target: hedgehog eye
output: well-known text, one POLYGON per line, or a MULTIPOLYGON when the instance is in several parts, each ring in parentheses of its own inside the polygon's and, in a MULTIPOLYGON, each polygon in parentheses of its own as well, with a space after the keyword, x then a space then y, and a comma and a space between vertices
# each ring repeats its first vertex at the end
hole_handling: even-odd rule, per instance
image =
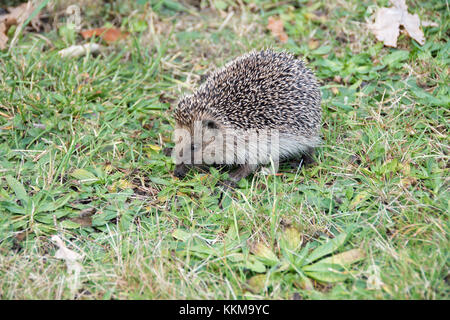
POLYGON ((218 126, 214 121, 210 120, 206 120, 203 122, 203 126, 208 128, 209 129, 218 129, 218 126))

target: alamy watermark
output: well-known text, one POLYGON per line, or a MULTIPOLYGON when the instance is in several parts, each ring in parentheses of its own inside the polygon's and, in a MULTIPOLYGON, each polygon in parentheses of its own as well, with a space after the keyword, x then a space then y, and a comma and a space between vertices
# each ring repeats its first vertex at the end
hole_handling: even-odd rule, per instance
POLYGON ((173 139, 175 143, 175 147, 172 152, 172 156, 176 164, 199 165, 199 164, 238 165, 242 165, 246 164, 251 165, 278 163, 280 158, 281 153, 280 134, 278 130, 261 130, 253 129, 249 130, 229 129, 220 129, 214 126, 210 126, 208 122, 202 121, 195 121, 193 127, 187 128, 176 128, 174 132, 173 139))
POLYGON ((81 30, 81 11, 79 6, 75 5, 71 5, 66 8, 67 20, 67 27, 79 31, 81 30))

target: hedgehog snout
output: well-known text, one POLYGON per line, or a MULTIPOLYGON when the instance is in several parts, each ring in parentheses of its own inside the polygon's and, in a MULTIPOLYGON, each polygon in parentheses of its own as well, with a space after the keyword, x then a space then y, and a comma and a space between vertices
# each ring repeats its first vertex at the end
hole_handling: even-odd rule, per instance
POLYGON ((184 164, 179 164, 175 166, 174 173, 173 173, 175 177, 180 178, 184 178, 187 173, 189 169, 189 167, 184 164))

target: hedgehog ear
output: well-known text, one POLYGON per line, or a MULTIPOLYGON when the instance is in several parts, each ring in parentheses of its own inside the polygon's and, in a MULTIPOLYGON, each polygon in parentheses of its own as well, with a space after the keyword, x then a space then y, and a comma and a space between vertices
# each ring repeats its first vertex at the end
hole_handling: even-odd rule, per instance
POLYGON ((219 127, 215 121, 211 120, 204 120, 203 123, 203 127, 210 129, 219 129, 219 127))

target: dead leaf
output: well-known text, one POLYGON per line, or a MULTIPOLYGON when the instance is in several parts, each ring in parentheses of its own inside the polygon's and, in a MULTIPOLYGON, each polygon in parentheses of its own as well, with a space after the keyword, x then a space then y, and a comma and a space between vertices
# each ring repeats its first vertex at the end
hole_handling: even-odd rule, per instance
POLYGON ((407 14, 407 9, 402 16, 403 19, 402 19, 401 23, 405 28, 408 34, 420 44, 422 45, 425 43, 425 39, 423 31, 420 28, 420 20, 418 15, 416 14, 412 15, 408 13, 407 14))
MULTIPOLYGON (((405 0, 390 0, 394 7, 386 8, 381 8, 375 13, 373 21, 375 21, 368 24, 369 28, 379 41, 383 41, 386 46, 397 47, 397 41, 400 31, 400 26, 402 25, 409 36, 416 40, 419 44, 423 45, 425 42, 425 38, 423 32, 420 28, 421 23, 418 14, 411 15, 408 12, 405 0)), ((429 21, 425 23, 422 23, 422 26, 432 25, 429 21)))
POLYGON ((82 35, 84 39, 88 39, 94 36, 97 36, 102 38, 105 42, 110 43, 123 39, 125 39, 129 34, 129 32, 123 32, 119 29, 115 28, 96 28, 98 29, 93 29, 81 31, 81 35, 82 35))
MULTIPOLYGON (((16 20, 17 24, 21 25, 22 24, 26 21, 33 12, 35 8, 34 7, 31 0, 30 2, 24 3, 16 7, 12 7, 8 8, 9 13, 8 18, 10 20, 16 20)), ((37 31, 39 31, 41 24, 39 16, 39 13, 30 21, 33 28, 37 31)))
POLYGON ((314 50, 318 48, 319 46, 319 41, 315 39, 311 39, 310 41, 309 39, 308 46, 310 50, 314 50))
POLYGON ((24 231, 17 233, 15 236, 16 240, 19 241, 19 242, 24 240, 28 234, 30 232, 26 231, 24 231))
POLYGON ((278 38, 282 43, 286 43, 288 41, 288 37, 286 33, 284 31, 283 21, 281 19, 277 19, 273 17, 269 17, 268 22, 267 28, 269 29, 274 36, 278 37, 278 38))
POLYGON ((334 82, 338 83, 342 83, 342 77, 339 75, 335 75, 333 79, 334 82))
POLYGON ((379 41, 383 41, 386 46, 397 47, 397 39, 399 35, 399 30, 401 15, 400 11, 396 10, 391 10, 387 8, 382 8, 376 12, 375 23, 369 25, 369 29, 374 33, 376 37, 379 41))
MULTIPOLYGON (((20 5, 16 7, 8 7, 8 13, 0 16, 0 50, 6 49, 7 47, 8 36, 7 35, 9 28, 14 25, 19 25, 18 30, 34 11, 34 7, 31 1, 20 5)), ((31 20, 31 24, 34 29, 38 31, 41 25, 39 13, 31 20)))
POLYGON ((87 216, 83 217, 79 217, 68 219, 74 222, 79 224, 79 225, 83 227, 87 227, 92 226, 92 218, 90 216, 87 216))
POLYGON ((8 40, 8 36, 6 35, 8 30, 7 29, 6 25, 2 22, 0 22, 0 50, 6 49, 7 46, 6 45, 8 40))

